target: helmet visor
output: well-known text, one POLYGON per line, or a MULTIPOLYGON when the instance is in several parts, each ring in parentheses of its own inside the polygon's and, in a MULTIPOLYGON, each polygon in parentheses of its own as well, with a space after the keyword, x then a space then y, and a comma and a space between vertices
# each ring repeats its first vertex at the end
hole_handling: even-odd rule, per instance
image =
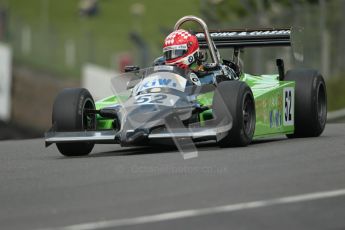
POLYGON ((177 46, 175 46, 165 47, 163 50, 164 56, 166 60, 169 60, 184 56, 187 52, 187 46, 181 45, 177 46))
POLYGON ((177 50, 173 50, 165 51, 164 54, 165 59, 168 60, 174 59, 180 57, 181 57, 187 53, 187 50, 181 49, 177 50))

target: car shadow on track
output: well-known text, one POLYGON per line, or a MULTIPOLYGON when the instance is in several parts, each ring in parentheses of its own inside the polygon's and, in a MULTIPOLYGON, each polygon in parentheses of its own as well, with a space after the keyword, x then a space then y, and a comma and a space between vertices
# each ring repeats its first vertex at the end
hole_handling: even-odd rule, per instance
POLYGON ((135 147, 119 149, 110 151, 102 152, 91 153, 90 155, 85 157, 92 157, 90 158, 97 157, 103 157, 120 156, 139 155, 144 155, 162 153, 172 152, 176 152, 177 150, 175 146, 150 146, 146 147, 135 147))
MULTIPOLYGON (((86 158, 107 157, 121 156, 140 155, 145 155, 163 153, 177 153, 178 151, 177 147, 174 145, 151 145, 153 146, 133 147, 127 147, 129 148, 124 147, 120 149, 113 150, 101 152, 94 152, 87 156, 83 156, 71 157, 74 158, 86 158)), ((196 143, 196 147, 198 151, 203 152, 219 149, 218 145, 214 142, 206 142, 202 143, 196 143)))
POLYGON ((299 142, 314 141, 312 140, 327 139, 333 138, 336 136, 332 136, 324 135, 323 133, 323 135, 316 137, 302 137, 288 138, 284 136, 280 136, 276 137, 266 138, 254 140, 253 141, 250 145, 258 145, 262 144, 279 142, 284 143, 291 144, 291 142, 295 142, 295 143, 299 142))
MULTIPOLYGON (((131 147, 107 151, 101 152, 94 152, 89 155, 85 156, 67 157, 70 158, 86 158, 109 157, 123 156, 140 155, 145 155, 163 153, 175 153, 179 150, 173 145, 152 145, 154 146, 135 147, 131 147)), ((274 138, 267 138, 255 140, 247 147, 228 147, 229 149, 236 148, 247 148, 253 146, 257 147, 258 145, 289 140, 285 137, 276 137, 274 138)), ((216 142, 203 142, 199 143, 196 143, 196 147, 199 152, 209 152, 216 151, 221 149, 216 142)), ((59 159, 66 159, 66 157, 62 157, 59 159)))
POLYGON ((252 145, 258 145, 262 144, 271 143, 283 141, 287 141, 288 139, 287 137, 283 136, 278 136, 280 137, 265 138, 253 140, 251 144, 250 143, 250 147, 252 145))

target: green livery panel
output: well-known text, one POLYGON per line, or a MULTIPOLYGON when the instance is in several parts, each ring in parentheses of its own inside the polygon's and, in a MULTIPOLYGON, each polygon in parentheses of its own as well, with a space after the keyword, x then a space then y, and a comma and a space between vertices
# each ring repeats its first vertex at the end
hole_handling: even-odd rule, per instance
MULTIPOLYGON (((120 100, 118 99, 124 100, 128 99, 127 98, 123 96, 110 96, 108 97, 103 99, 96 102, 95 101, 95 106, 97 110, 107 107, 113 106, 114 105, 120 103, 120 100)), ((104 118, 97 114, 96 116, 97 124, 97 129, 112 129, 113 127, 113 120, 106 118, 104 118)))
MULTIPOLYGON (((258 138, 278 134, 289 134, 294 132, 294 100, 295 82, 291 81, 278 81, 278 75, 264 75, 256 76, 248 74, 243 74, 239 80, 246 82, 252 90, 255 101, 256 115, 256 124, 254 138, 258 138)), ((96 109, 99 109, 115 105, 121 100, 126 100, 129 96, 111 96, 96 102, 96 109)), ((212 107, 213 92, 203 94, 197 96, 197 100, 201 105, 212 107)), ((113 121, 97 115, 97 125, 98 129, 112 129, 113 121)), ((199 116, 201 124, 202 125, 205 120, 212 119, 212 109, 205 111, 199 116)))
POLYGON ((247 83, 252 90, 255 99, 256 115, 256 127, 254 136, 255 138, 265 136, 277 134, 289 134, 294 132, 294 95, 295 83, 292 81, 278 81, 278 75, 269 75, 253 76, 245 73, 241 80, 247 83))

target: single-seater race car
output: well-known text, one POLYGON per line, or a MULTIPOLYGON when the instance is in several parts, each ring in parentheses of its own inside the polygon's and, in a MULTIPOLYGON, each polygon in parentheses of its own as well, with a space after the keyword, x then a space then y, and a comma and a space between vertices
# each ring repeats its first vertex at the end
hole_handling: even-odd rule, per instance
MULTIPOLYGON (((193 72, 173 66, 165 65, 158 65, 143 69, 128 67, 127 72, 110 80, 115 94, 95 102, 87 89, 79 88, 64 89, 57 96, 53 106, 52 127, 45 135, 46 146, 55 143, 60 153, 66 156, 80 156, 89 154, 96 144, 119 144, 123 146, 143 146, 170 142, 182 146, 197 142, 215 140, 221 147, 234 146, 247 146, 253 139, 275 135, 285 135, 290 138, 297 137, 315 137, 320 135, 325 127, 327 111, 325 82, 318 71, 311 69, 295 69, 285 72, 283 60, 277 59, 277 74, 255 76, 239 71, 239 79, 222 81, 215 84, 199 84, 193 72)), ((173 30, 177 30, 186 22, 191 21, 199 24, 203 30, 196 34, 201 48, 207 49, 211 57, 213 66, 235 64, 239 62, 239 50, 248 47, 291 46, 291 31, 287 29, 276 29, 209 32, 204 21, 194 16, 187 16, 179 19, 173 30), (224 48, 233 50, 233 60, 221 60, 218 50, 224 48)))

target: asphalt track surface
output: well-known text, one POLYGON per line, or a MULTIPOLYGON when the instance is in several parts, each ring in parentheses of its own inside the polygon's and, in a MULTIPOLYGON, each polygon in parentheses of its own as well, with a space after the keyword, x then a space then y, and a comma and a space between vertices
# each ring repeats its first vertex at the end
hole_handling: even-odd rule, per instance
POLYGON ((345 229, 345 124, 328 124, 322 136, 317 138, 287 139, 283 137, 258 141, 246 148, 219 148, 213 144, 204 144, 198 147, 198 158, 184 160, 179 152, 173 149, 153 148, 121 148, 115 145, 98 145, 89 157, 67 158, 60 155, 54 145, 45 149, 43 139, 0 142, 0 229, 54 229, 58 228, 79 230, 84 229, 287 229, 327 229, 336 230, 345 229))

